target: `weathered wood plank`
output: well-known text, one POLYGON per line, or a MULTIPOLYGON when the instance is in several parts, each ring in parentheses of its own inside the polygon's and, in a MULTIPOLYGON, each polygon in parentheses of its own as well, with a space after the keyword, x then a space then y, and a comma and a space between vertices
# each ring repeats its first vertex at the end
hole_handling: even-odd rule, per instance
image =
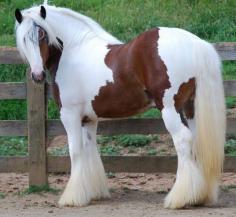
MULTIPOLYGON (((174 173, 176 172, 177 160, 176 156, 102 156, 102 160, 104 164, 105 170, 108 172, 124 172, 147 173, 154 173, 167 172, 174 173)), ((28 172, 29 168, 28 163, 28 157, 0 157, 0 173, 7 172, 28 172)), ((70 161, 69 156, 48 156, 48 165, 47 163, 48 172, 55 173, 66 173, 70 172, 70 161)), ((231 157, 227 156, 224 163, 224 172, 236 172, 236 157, 231 157)))
MULTIPOLYGON (((131 134, 163 134, 167 133, 163 121, 160 119, 124 119, 120 120, 100 121, 98 127, 98 135, 105 135, 110 136, 108 135, 131 134)), ((27 136, 27 121, 0 121, 0 136, 27 136)), ((64 128, 60 120, 47 120, 47 136, 54 136, 66 134, 64 128)), ((227 118, 227 134, 232 135, 236 134, 236 118, 227 118)))
MULTIPOLYGON (((161 173, 165 172, 174 173, 176 172, 177 164, 177 156, 102 156, 102 159, 106 172, 127 172, 132 173, 130 172, 139 173, 161 173)), ((48 172, 70 172, 70 161, 69 156, 50 156, 48 159, 48 172)), ((226 156, 224 164, 224 172, 236 172, 236 157, 232 157, 226 156)))
POLYGON ((0 85, 0 99, 26 99, 26 83, 22 82, 1 82, 0 85))
POLYGON ((27 121, 25 120, 1 120, 0 123, 0 136, 27 136, 28 134, 27 121))
MULTIPOLYGON (((214 46, 221 57, 222 60, 236 60, 236 42, 220 42, 218 43, 213 43, 214 46)), ((14 48, 4 47, 0 48, 0 64, 22 64, 24 63, 19 54, 19 53, 16 48, 14 48)))
POLYGON ((224 87, 225 95, 228 96, 236 96, 236 80, 226 80, 228 81, 224 81, 224 87))
POLYGON ((98 125, 98 135, 110 135, 129 134, 153 134, 157 133, 162 134, 167 133, 166 129, 162 120, 160 119, 121 119, 116 121, 112 120, 104 121, 100 121, 98 125))
MULTIPOLYGON (((162 134, 167 133, 163 121, 159 119, 122 119, 118 120, 112 120, 100 121, 98 125, 98 130, 97 134, 107 136, 123 134, 153 134, 157 133, 162 134)), ((64 128, 62 124, 59 120, 51 120, 47 122, 47 125, 48 135, 53 136, 65 134, 65 132, 64 128)))
POLYGON ((228 135, 236 135, 236 118, 228 118, 227 121, 227 131, 226 131, 228 135))
POLYGON ((27 157, 2 157, 1 155, 0 160, 0 173, 16 172, 17 173, 25 173, 29 171, 29 158, 27 157))
MULTIPOLYGON (((236 96, 236 80, 227 80, 225 81, 224 82, 224 87, 225 95, 228 96, 236 96)), ((49 83, 47 86, 47 98, 49 99, 53 99, 53 97, 51 91, 51 87, 49 83)))
MULTIPOLYGON (((0 82, 0 100, 5 99, 26 99, 26 83, 22 82, 0 82)), ((226 80, 228 81, 224 81, 224 85, 225 93, 226 96, 236 96, 236 80, 226 80)), ((46 90, 47 99, 52 99, 52 95, 51 91, 50 84, 47 84, 46 87, 47 92, 46 90)))
POLYGON ((46 115, 45 104, 45 84, 38 84, 34 83, 31 79, 30 73, 28 71, 27 76, 27 92, 28 114, 28 132, 29 154, 29 165, 30 163, 29 172, 29 185, 42 185, 47 184, 47 164, 46 160, 47 156, 46 151, 46 136, 45 119, 46 115))
POLYGON ((20 56, 20 55, 16 48, 12 47, 13 48, 7 47, 4 47, 0 48, 0 64, 22 64, 24 63, 21 57, 20 56))
POLYGON ((221 42, 219 43, 215 43, 213 44, 220 56, 222 60, 236 60, 236 42, 221 42))

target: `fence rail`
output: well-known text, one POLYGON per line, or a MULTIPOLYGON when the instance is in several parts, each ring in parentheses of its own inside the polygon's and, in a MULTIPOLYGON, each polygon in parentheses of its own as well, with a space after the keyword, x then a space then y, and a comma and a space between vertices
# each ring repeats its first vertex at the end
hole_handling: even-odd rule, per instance
MULTIPOLYGON (((113 172, 123 172, 146 173, 156 173, 165 172, 172 173, 176 172, 177 164, 177 156, 102 156, 102 160, 106 171, 113 172)), ((29 162, 29 157, 0 157, 0 173, 8 173, 13 172, 24 173, 29 172, 30 165, 29 162)), ((47 161, 47 168, 49 173, 70 173, 70 161, 69 156, 48 156, 47 161)), ((225 160, 224 167, 224 172, 236 172, 236 157, 232 157, 228 156, 225 160)))
MULTIPOLYGON (((29 172, 29 185, 38 185, 47 183, 47 172, 69 172, 70 166, 70 161, 68 156, 47 156, 46 151, 46 136, 53 136, 65 134, 64 128, 59 120, 46 120, 46 100, 51 99, 52 95, 50 89, 50 85, 38 84, 33 84, 32 80, 27 77, 27 83, 21 82, 16 83, 12 82, 8 82, 0 83, 0 100, 13 99, 27 99, 28 109, 28 120, 4 120, 0 121, 0 136, 28 136, 29 146, 29 156, 23 157, 0 157, 0 172, 29 172)), ((176 172, 177 158, 174 156, 102 156, 102 157, 106 171, 119 172, 144 172, 148 173, 155 172, 176 172)), ((119 120, 100 121, 98 127, 98 134, 103 135, 132 134, 163 134, 167 132, 162 119, 117 119, 119 120)), ((236 60, 236 42, 225 42, 223 43, 217 43, 213 44, 218 52, 222 60, 236 60)), ((0 64, 23 64, 19 54, 15 48, 0 48, 0 64)), ((229 80, 224 82, 224 87, 226 96, 236 96, 236 80, 229 80)), ((224 171, 229 172, 236 172, 236 157, 226 157, 224 171)), ((236 134, 236 119, 230 117, 227 121, 227 134, 236 134)))

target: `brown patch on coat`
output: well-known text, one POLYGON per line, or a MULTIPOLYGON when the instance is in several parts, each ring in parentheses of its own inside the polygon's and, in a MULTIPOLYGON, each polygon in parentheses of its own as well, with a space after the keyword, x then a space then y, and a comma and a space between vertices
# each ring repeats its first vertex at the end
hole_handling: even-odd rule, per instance
POLYGON ((187 121, 185 118, 185 117, 188 119, 193 119, 194 115, 194 102, 196 86, 195 82, 195 78, 191 78, 188 82, 183 83, 179 88, 178 93, 174 96, 175 104, 176 111, 179 113, 182 121, 186 126, 188 126, 187 121))
POLYGON ((114 82, 107 82, 106 86, 101 87, 99 93, 92 102, 93 109, 99 117, 106 117, 111 118, 126 117, 137 113, 145 109, 154 100, 160 111, 163 107, 162 99, 164 94, 165 89, 171 87, 167 73, 167 69, 164 63, 158 54, 158 46, 157 42, 159 37, 159 29, 156 28, 145 32, 130 42, 126 44, 112 45, 108 45, 109 51, 105 59, 106 65, 112 70, 114 82))
POLYGON ((52 83, 51 86, 51 90, 53 94, 53 97, 58 107, 61 108, 62 105, 61 104, 59 88, 55 80, 58 67, 60 59, 62 52, 63 47, 63 43, 59 38, 58 40, 61 46, 61 49, 56 47, 52 45, 49 46, 46 41, 44 41, 40 42, 39 47, 40 45, 40 52, 42 57, 43 63, 47 70, 49 70, 51 78, 52 83))

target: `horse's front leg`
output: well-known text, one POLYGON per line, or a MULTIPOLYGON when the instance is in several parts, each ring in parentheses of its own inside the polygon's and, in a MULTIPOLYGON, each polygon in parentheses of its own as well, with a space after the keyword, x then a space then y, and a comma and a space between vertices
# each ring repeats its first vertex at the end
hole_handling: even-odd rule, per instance
POLYGON ((96 145, 96 129, 97 123, 92 123, 86 124, 89 126, 82 126, 80 108, 78 107, 73 107, 67 108, 63 107, 61 110, 61 119, 66 130, 68 138, 70 158, 71 160, 71 175, 68 183, 59 201, 59 205, 64 206, 83 206, 89 204, 92 199, 97 199, 103 197, 108 197, 109 195, 106 185, 106 181, 105 174, 103 167, 96 145))

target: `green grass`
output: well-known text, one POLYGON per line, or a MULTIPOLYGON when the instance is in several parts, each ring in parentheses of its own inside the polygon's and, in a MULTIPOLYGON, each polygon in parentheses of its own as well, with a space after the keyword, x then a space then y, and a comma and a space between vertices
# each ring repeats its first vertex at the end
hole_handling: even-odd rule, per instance
MULTIPOLYGON (((118 0, 70 0, 66 1, 62 0, 53 0, 53 4, 64 7, 68 7, 93 18, 99 22, 106 29, 121 39, 125 41, 129 40, 141 32, 156 26, 171 26, 184 28, 192 32, 205 39, 212 41, 236 41, 236 37, 235 33, 236 23, 235 12, 236 4, 235 0, 214 1, 204 0, 168 0, 164 1, 160 0, 134 0, 130 1, 122 0, 116 1, 118 0)), ((0 25, 1 39, 1 45, 14 45, 14 11, 17 7, 21 9, 30 7, 33 3, 27 0, 2 0, 0 3, 0 20, 2 21, 0 25)), ((41 4, 43 0, 36 0, 33 4, 41 4)))
POLYGON ((28 147, 27 138, 25 137, 0 137, 0 156, 24 156, 28 154, 28 147))
POLYGON ((6 195, 4 193, 0 192, 0 199, 4 199, 6 195))
POLYGON ((120 151, 120 147, 119 146, 115 147, 107 145, 105 146, 101 146, 100 149, 100 153, 103 155, 114 155, 112 156, 116 155, 119 155, 120 151))
POLYGON ((154 108, 152 108, 150 109, 145 112, 144 113, 133 116, 135 118, 161 118, 161 113, 158 109, 154 108))
POLYGON ((152 148, 150 149, 148 149, 147 153, 149 156, 153 156, 157 155, 157 150, 152 148))
POLYGON ((119 144, 121 146, 126 147, 131 146, 138 147, 142 147, 150 144, 151 142, 151 137, 143 135, 118 135, 120 136, 116 136, 116 140, 117 144, 119 144))
POLYGON ((24 196, 22 195, 36 194, 47 193, 58 194, 61 190, 50 187, 48 184, 46 185, 37 186, 33 185, 31 186, 22 192, 19 192, 19 195, 24 196))
POLYGON ((229 192, 230 189, 235 189, 236 187, 236 185, 232 184, 232 185, 225 186, 221 186, 221 190, 225 192, 229 192))
POLYGON ((226 155, 232 156, 236 156, 236 140, 231 139, 227 141, 225 145, 225 151, 226 155))
POLYGON ((62 156, 69 155, 69 150, 68 146, 64 146, 66 147, 55 147, 51 149, 50 150, 49 152, 48 150, 48 154, 52 156, 62 156))
POLYGON ((236 107, 236 97, 226 97, 226 104, 227 108, 230 108, 228 109, 236 107))

